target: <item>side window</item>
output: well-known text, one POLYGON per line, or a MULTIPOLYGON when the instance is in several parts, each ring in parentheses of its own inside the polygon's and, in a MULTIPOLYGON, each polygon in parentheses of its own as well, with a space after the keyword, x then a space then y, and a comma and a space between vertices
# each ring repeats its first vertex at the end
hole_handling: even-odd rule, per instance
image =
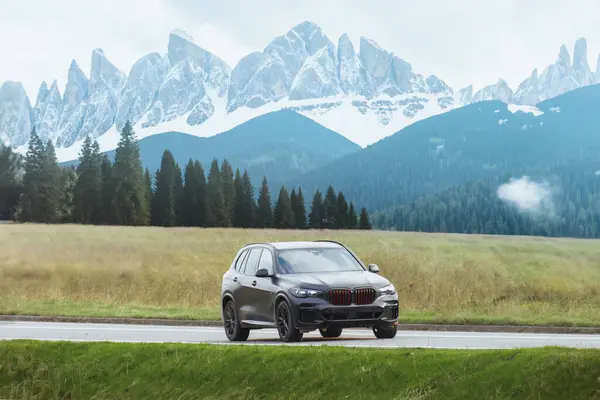
POLYGON ((263 251, 260 259, 258 268, 256 269, 260 269, 262 268, 266 269, 270 272, 273 273, 273 259, 271 251, 267 249, 263 249, 263 251))
POLYGON ((248 254, 248 250, 245 250, 239 257, 236 262, 235 266, 235 270, 239 272, 241 268, 244 264, 244 262, 248 254))
POLYGON ((250 250, 245 266, 245 268, 242 272, 248 275, 254 275, 261 255, 262 249, 260 248, 255 248, 250 250))

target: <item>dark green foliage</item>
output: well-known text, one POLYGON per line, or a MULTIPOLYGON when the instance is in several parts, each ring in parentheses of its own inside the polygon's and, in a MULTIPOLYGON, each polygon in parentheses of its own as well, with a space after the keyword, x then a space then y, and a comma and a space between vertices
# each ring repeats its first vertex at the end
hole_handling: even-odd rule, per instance
POLYGON ((323 218, 324 219, 323 224, 323 228, 335 229, 339 227, 337 207, 337 197, 334 188, 330 185, 327 190, 323 203, 323 209, 324 213, 323 218))
POLYGON ((196 206, 195 211, 193 215, 194 226, 206 226, 206 186, 207 186, 204 168, 197 160, 194 163, 194 175, 196 183, 194 186, 195 188, 195 196, 196 206))
POLYGON ((184 191, 183 200, 183 225, 188 227, 197 226, 201 226, 199 214, 200 214, 200 205, 198 196, 199 192, 200 178, 204 181, 203 170, 202 171, 202 177, 199 176, 193 161, 190 159, 186 165, 183 190, 184 191))
POLYGON ((18 201, 22 191, 22 159, 18 154, 14 153, 11 147, 7 147, 0 144, 0 220, 5 219, 14 219, 14 215, 18 201))
POLYGON ((206 221, 207 227, 225 227, 230 226, 231 222, 229 218, 229 214, 225 208, 225 203, 222 188, 221 177, 218 162, 215 158, 211 164, 211 166, 207 180, 206 213, 207 211, 206 221))
POLYGON ((25 173, 23 179, 23 195, 20 203, 19 220, 26 222, 53 223, 61 222, 61 201, 63 197, 62 188, 64 181, 61 174, 61 169, 58 165, 54 148, 51 141, 44 145, 33 129, 25 162, 25 173))
POLYGON ((336 200, 337 208, 337 220, 338 224, 337 224, 339 228, 344 229, 348 228, 350 224, 349 221, 348 209, 348 205, 342 192, 340 191, 337 196, 337 202, 336 200))
POLYGON ((543 236, 595 238, 600 237, 600 173, 600 160, 588 162, 579 159, 567 164, 526 171, 531 183, 547 182, 542 188, 549 191, 545 201, 540 203, 538 208, 527 210, 521 210, 515 205, 502 200, 498 194, 498 189, 501 185, 510 183, 510 176, 523 176, 519 174, 504 174, 458 186, 434 195, 423 198, 406 205, 379 212, 374 217, 377 228, 412 231, 543 236))
POLYGON ((112 207, 112 211, 115 217, 115 222, 120 225, 144 225, 148 223, 149 217, 149 206, 146 201, 146 193, 144 179, 144 172, 141 164, 138 144, 130 122, 127 121, 121 132, 121 137, 117 148, 115 152, 115 160, 112 173, 112 188, 113 192, 112 207))
POLYGON ((254 226, 256 217, 256 204, 254 201, 254 190, 248 172, 245 170, 243 175, 241 184, 238 188, 236 185, 236 203, 239 226, 243 228, 250 228, 254 226))
POLYGON ((235 191, 233 170, 230 163, 225 159, 222 162, 220 171, 221 177, 221 187, 223 195, 223 205, 224 211, 227 216, 227 218, 230 222, 233 221, 234 208, 234 204, 236 192, 235 191))
POLYGON ((153 192, 152 185, 152 178, 150 173, 148 169, 146 169, 145 172, 144 180, 145 184, 145 188, 146 200, 147 204, 151 205, 152 203, 153 192))
POLYGON ((355 210, 354 205, 351 201, 350 204, 348 214, 348 219, 346 228, 349 229, 356 229, 358 225, 357 226, 358 222, 357 215, 355 210))
POLYGON ((184 222, 184 203, 185 199, 183 183, 182 172, 180 167, 176 162, 175 167, 174 194, 175 205, 174 206, 176 218, 176 226, 183 226, 184 222))
POLYGON ((83 144, 77 169, 77 178, 74 190, 74 209, 73 218, 74 222, 86 224, 99 224, 102 220, 102 159, 97 142, 92 143, 91 138, 87 136, 83 144))
POLYGON ((363 207, 360 214, 359 221, 359 229, 364 230, 370 230, 371 228, 371 224, 369 218, 368 212, 367 212, 366 208, 363 207))
POLYGON ((268 184, 267 178, 263 177, 258 199, 258 206, 256 222, 256 228, 268 228, 272 227, 272 206, 270 194, 268 184))
POLYGON ((152 225, 170 227, 177 225, 178 221, 178 214, 179 186, 181 183, 181 175, 177 178, 179 171, 177 167, 170 151, 165 150, 161 162, 161 167, 156 174, 156 182, 151 209, 151 219, 152 225))
POLYGON ((236 169, 235 176, 233 183, 235 192, 235 195, 233 207, 233 212, 232 225, 235 227, 242 227, 242 222, 244 218, 244 185, 239 169, 236 169))
MULTIPOLYGON (((60 168, 60 179, 61 177, 60 186, 62 195, 59 201, 59 221, 63 223, 71 223, 76 222, 74 211, 75 207, 75 191, 78 180, 78 176, 74 167, 60 168)), ((99 220, 98 219, 93 222, 98 224, 99 220)), ((95 212, 98 213, 100 209, 95 212)))
POLYGON ((112 164, 106 155, 101 156, 101 171, 102 177, 101 204, 101 218, 104 224, 116 224, 116 219, 112 204, 114 192, 113 187, 114 181, 112 176, 113 172, 113 168, 112 164))
POLYGON ((306 228, 306 213, 303 194, 300 187, 297 194, 294 188, 290 196, 291 205, 294 215, 294 226, 298 229, 302 229, 306 228))
POLYGON ((309 215, 309 224, 310 228, 315 229, 319 229, 323 226, 324 212, 323 201, 321 191, 317 190, 313 198, 312 204, 311 211, 309 215))
POLYGON ((290 197, 286 188, 282 186, 279 193, 278 199, 276 203, 274 211, 273 226, 280 229, 290 229, 294 227, 294 215, 291 204, 290 197))

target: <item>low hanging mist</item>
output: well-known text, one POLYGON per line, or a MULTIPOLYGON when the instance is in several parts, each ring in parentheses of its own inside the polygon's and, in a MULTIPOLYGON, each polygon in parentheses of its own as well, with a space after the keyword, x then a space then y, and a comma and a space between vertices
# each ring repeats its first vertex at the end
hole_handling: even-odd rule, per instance
POLYGON ((498 197, 504 201, 515 206, 522 212, 538 215, 552 216, 554 213, 554 206, 552 198, 553 188, 546 182, 540 182, 532 181, 528 176, 524 176, 518 179, 512 179, 507 183, 499 186, 497 190, 498 197))

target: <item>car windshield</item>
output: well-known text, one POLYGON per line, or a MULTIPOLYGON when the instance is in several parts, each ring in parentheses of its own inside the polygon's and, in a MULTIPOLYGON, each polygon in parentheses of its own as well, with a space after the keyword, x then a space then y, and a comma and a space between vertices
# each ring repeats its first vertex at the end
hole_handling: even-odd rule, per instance
POLYGON ((282 250, 278 252, 278 260, 279 272, 283 274, 294 274, 307 273, 330 272, 363 271, 362 267, 356 260, 347 250, 338 248, 310 248, 308 249, 294 249, 282 250))

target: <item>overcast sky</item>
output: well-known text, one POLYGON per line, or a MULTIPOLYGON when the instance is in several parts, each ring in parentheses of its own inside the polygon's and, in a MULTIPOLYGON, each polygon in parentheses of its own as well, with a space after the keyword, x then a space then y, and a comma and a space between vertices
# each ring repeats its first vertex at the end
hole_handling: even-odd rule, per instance
POLYGON ((223 0, 213 1, 189 0, 0 0, 0 81, 15 80, 23 82, 33 103, 41 80, 51 81, 57 78, 62 92, 66 81, 68 66, 74 58, 89 75, 91 52, 96 47, 103 48, 107 57, 119 68, 128 73, 131 66, 138 58, 150 52, 166 52, 169 31, 176 28, 184 30, 194 37, 196 43, 219 56, 233 67, 240 58, 252 51, 260 51, 276 36, 284 33, 299 22, 309 20, 318 23, 335 44, 342 33, 347 33, 356 44, 362 35, 373 39, 383 47, 412 64, 415 71, 422 74, 434 73, 457 89, 472 83, 478 88, 504 77, 514 89, 535 67, 542 68, 555 61, 561 44, 567 44, 572 57, 574 41, 581 36, 588 39, 588 57, 591 68, 595 72, 600 45, 600 1, 595 0, 403 0, 370 2, 362 0, 223 0))

